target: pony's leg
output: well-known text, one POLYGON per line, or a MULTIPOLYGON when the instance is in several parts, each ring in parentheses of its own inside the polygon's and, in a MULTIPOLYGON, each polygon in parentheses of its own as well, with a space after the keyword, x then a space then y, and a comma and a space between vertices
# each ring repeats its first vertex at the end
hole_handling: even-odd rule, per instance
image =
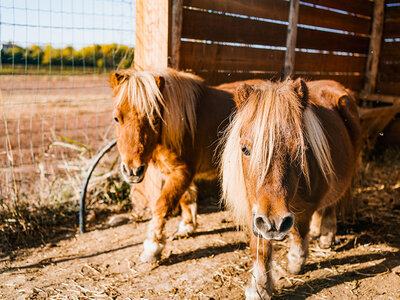
POLYGON ((310 226, 310 222, 311 216, 307 214, 308 215, 299 216, 296 221, 295 225, 291 230, 290 241, 289 246, 290 248, 288 254, 288 269, 289 273, 294 274, 298 274, 302 269, 306 261, 308 254, 308 247, 309 241, 308 234, 310 226))
POLYGON ((273 280, 271 267, 272 259, 272 244, 270 240, 266 240, 262 238, 258 238, 252 233, 250 233, 251 237, 250 242, 250 247, 254 264, 252 271, 251 285, 247 287, 245 292, 246 298, 248 300, 270 299, 270 297, 273 291, 273 280))
POLYGON ((182 218, 179 223, 178 228, 172 237, 172 239, 187 236, 194 232, 197 226, 197 188, 193 182, 185 192, 180 200, 180 204, 182 212, 182 218))
POLYGON ((319 240, 319 244, 321 248, 329 248, 331 245, 337 230, 336 206, 337 205, 331 205, 325 209, 321 225, 321 234, 319 240))
POLYGON ((313 214, 311 220, 309 235, 314 238, 316 238, 320 236, 321 232, 321 226, 324 210, 325 209, 319 209, 321 210, 316 210, 313 214))
POLYGON ((187 168, 185 165, 179 165, 168 176, 160 196, 157 200, 153 209, 153 217, 149 224, 147 236, 146 240, 144 242, 144 250, 141 255, 141 260, 144 262, 156 262, 160 257, 165 244, 165 240, 164 229, 167 216, 173 212, 180 199, 189 186, 192 181, 193 175, 187 168))

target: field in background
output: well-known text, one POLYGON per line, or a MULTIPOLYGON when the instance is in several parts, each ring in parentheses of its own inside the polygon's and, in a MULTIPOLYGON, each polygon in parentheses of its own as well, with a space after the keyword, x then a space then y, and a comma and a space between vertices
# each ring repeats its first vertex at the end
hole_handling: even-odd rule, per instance
MULTIPOLYGON (((1 75, 0 86, 1 90, 0 99, 1 110, 0 131, 0 240, 6 248, 29 243, 39 232, 43 239, 55 232, 59 222, 72 222, 76 225, 77 208, 81 183, 93 155, 115 135, 111 116, 112 104, 112 92, 108 80, 108 74, 96 75, 55 75, 51 76, 43 75, 1 75)), ((110 175, 118 186, 122 184, 116 179, 114 170, 110 175)), ((107 165, 108 169, 117 158, 115 152, 112 161, 107 165)), ((109 171, 98 171, 101 177, 109 171)), ((103 187, 107 185, 107 178, 104 178, 103 187)))

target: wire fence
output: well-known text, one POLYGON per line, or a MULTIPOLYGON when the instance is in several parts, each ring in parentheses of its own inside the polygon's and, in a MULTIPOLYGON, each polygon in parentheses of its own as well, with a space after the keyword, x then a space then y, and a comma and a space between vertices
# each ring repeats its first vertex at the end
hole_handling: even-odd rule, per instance
POLYGON ((1 50, 0 77, 0 104, 1 108, 0 133, 0 199, 2 208, 14 205, 23 198, 37 202, 37 190, 42 188, 37 180, 45 180, 50 184, 64 171, 81 171, 82 165, 72 163, 83 157, 88 158, 113 137, 111 110, 111 91, 108 81, 108 76, 111 70, 128 67, 132 64, 135 26, 135 0, 28 0, 1 0, 0 5, 0 46, 1 50))

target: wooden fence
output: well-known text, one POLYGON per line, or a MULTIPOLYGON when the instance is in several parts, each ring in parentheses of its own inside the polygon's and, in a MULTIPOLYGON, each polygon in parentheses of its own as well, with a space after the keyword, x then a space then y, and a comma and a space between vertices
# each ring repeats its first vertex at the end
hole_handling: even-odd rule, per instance
MULTIPOLYGON (((281 0, 184 0, 179 68, 189 70, 202 76, 211 84, 250 78, 273 78, 280 77, 283 71, 288 23, 289 2, 281 0)), ((372 3, 366 0, 345 1, 327 0, 306 0, 300 3, 294 69, 295 76, 301 76, 311 79, 331 78, 341 82, 352 89, 360 90, 363 82, 369 43, 369 34, 371 25, 372 3)))
POLYGON ((145 0, 137 0, 136 11, 137 28, 136 33, 135 64, 137 68, 162 67, 170 66, 195 73, 203 77, 208 84, 216 85, 221 83, 254 78, 275 79, 283 77, 289 65, 289 74, 295 77, 300 76, 310 79, 334 79, 359 93, 361 99, 391 103, 400 102, 400 22, 400 0, 263 0, 154 0, 149 3, 145 0))

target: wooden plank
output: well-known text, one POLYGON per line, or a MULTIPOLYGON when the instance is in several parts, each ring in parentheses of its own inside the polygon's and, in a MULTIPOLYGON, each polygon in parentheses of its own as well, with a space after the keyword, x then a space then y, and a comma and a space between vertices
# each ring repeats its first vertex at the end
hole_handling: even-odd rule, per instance
MULTIPOLYGON (((281 72, 283 67, 284 51, 254 48, 190 42, 181 42, 181 61, 180 68, 185 69, 210 70, 214 71, 219 70, 235 70, 250 71, 252 70, 281 72)), ((366 60, 366 57, 347 56, 327 54, 314 53, 296 52, 296 56, 295 71, 310 72, 316 72, 320 71, 331 72, 364 72, 366 60)))
POLYGON ((225 42, 268 45, 279 46, 285 46, 286 28, 287 27, 284 25, 240 18, 192 10, 184 9, 183 12, 183 24, 182 37, 203 40, 209 40, 225 42))
POLYGON ((396 19, 400 18, 400 6, 397 6, 393 7, 387 7, 385 13, 385 18, 388 20, 396 19))
POLYGON ((364 34, 369 34, 371 27, 371 19, 361 18, 353 15, 347 14, 338 13, 333 11, 312 7, 305 5, 300 5, 299 24, 302 24, 327 28, 340 30, 364 34))
MULTIPOLYGON (((184 0, 184 6, 200 8, 210 10, 230 13, 275 20, 284 21, 288 21, 289 2, 278 0, 217 0, 184 0)), ((309 25, 360 33, 369 34, 370 30, 370 20, 352 15, 339 13, 336 12, 300 4, 299 24, 309 25)))
POLYGON ((389 53, 395 54, 399 53, 400 49, 400 42, 384 42, 383 40, 382 45, 382 50, 381 50, 385 55, 389 53))
POLYGON ((295 57, 295 52, 297 37, 297 27, 299 12, 299 0, 290 0, 289 18, 289 22, 287 30, 286 47, 285 57, 284 61, 283 78, 291 77, 293 73, 294 69, 295 57))
POLYGON ((180 55, 181 35, 182 31, 182 24, 183 0, 172 0, 171 3, 170 30, 170 53, 169 58, 170 56, 169 66, 173 68, 178 69, 179 65, 180 55))
POLYGON ((245 72, 222 72, 202 70, 190 70, 194 73, 205 79, 206 84, 211 85, 218 85, 224 83, 253 79, 260 79, 279 80, 280 76, 280 73, 274 72, 268 73, 270 72, 261 72, 257 73, 245 72))
POLYGON ((400 105, 400 97, 398 96, 387 95, 379 94, 371 94, 363 92, 362 91, 359 95, 359 98, 363 100, 375 101, 387 103, 397 104, 399 103, 400 105))
MULTIPOLYGON (((279 46, 285 47, 286 38, 286 25, 221 15, 199 11, 183 9, 183 22, 182 37, 190 39, 208 40, 237 43, 279 46)), ((348 35, 302 28, 298 28, 298 40, 297 47, 301 48, 362 53, 366 53, 368 49, 368 38, 364 37, 348 35)))
POLYGON ((400 95, 400 86, 399 81, 394 82, 378 81, 376 88, 376 92, 379 93, 394 95, 400 95))
POLYGON ((334 80, 341 83, 342 84, 347 88, 357 91, 361 89, 362 87, 363 81, 363 77, 361 76, 345 75, 323 74, 315 74, 296 72, 294 76, 293 75, 294 78, 301 77, 307 80, 324 80, 328 79, 330 80, 334 80))
POLYGON ((398 57, 396 61, 386 61, 382 60, 380 64, 379 70, 379 74, 378 75, 380 80, 391 81, 398 81, 400 86, 400 57, 398 57))
POLYGON ((184 5, 186 6, 199 8, 216 11, 232 13, 233 14, 237 14, 275 20, 286 21, 288 20, 289 3, 285 1, 279 0, 217 0, 219 1, 211 0, 184 0, 184 5))
POLYGON ((366 57, 354 56, 350 56, 327 54, 311 53, 297 52, 296 55, 295 72, 316 72, 320 71, 325 72, 355 72, 364 73, 366 61, 366 57))
POLYGON ((136 30, 135 53, 134 64, 137 69, 146 69, 155 67, 160 68, 166 68, 168 64, 168 0, 155 0, 151 1, 141 0, 136 0, 136 30))
POLYGON ((395 6, 397 7, 386 7, 385 12, 384 35, 385 38, 391 38, 400 37, 400 6, 395 6))
POLYGON ((367 16, 372 16, 373 9, 373 5, 371 1, 365 0, 350 0, 352 1, 344 0, 304 0, 304 2, 305 2, 317 5, 336 9, 349 12, 352 13, 367 16))
POLYGON ((371 93, 375 91, 376 83, 377 72, 378 70, 379 56, 381 48, 384 14, 385 0, 375 0, 374 12, 373 19, 372 31, 369 48, 369 53, 366 68, 364 89, 366 92, 371 93))
POLYGON ((213 71, 220 70, 245 70, 249 71, 253 70, 281 72, 283 65, 284 51, 260 49, 256 48, 231 46, 212 44, 188 42, 181 42, 181 61, 180 68, 185 69, 209 70, 213 71))
POLYGON ((385 20, 384 26, 384 29, 383 34, 384 38, 395 38, 400 37, 400 18, 396 19, 388 20, 385 20))

